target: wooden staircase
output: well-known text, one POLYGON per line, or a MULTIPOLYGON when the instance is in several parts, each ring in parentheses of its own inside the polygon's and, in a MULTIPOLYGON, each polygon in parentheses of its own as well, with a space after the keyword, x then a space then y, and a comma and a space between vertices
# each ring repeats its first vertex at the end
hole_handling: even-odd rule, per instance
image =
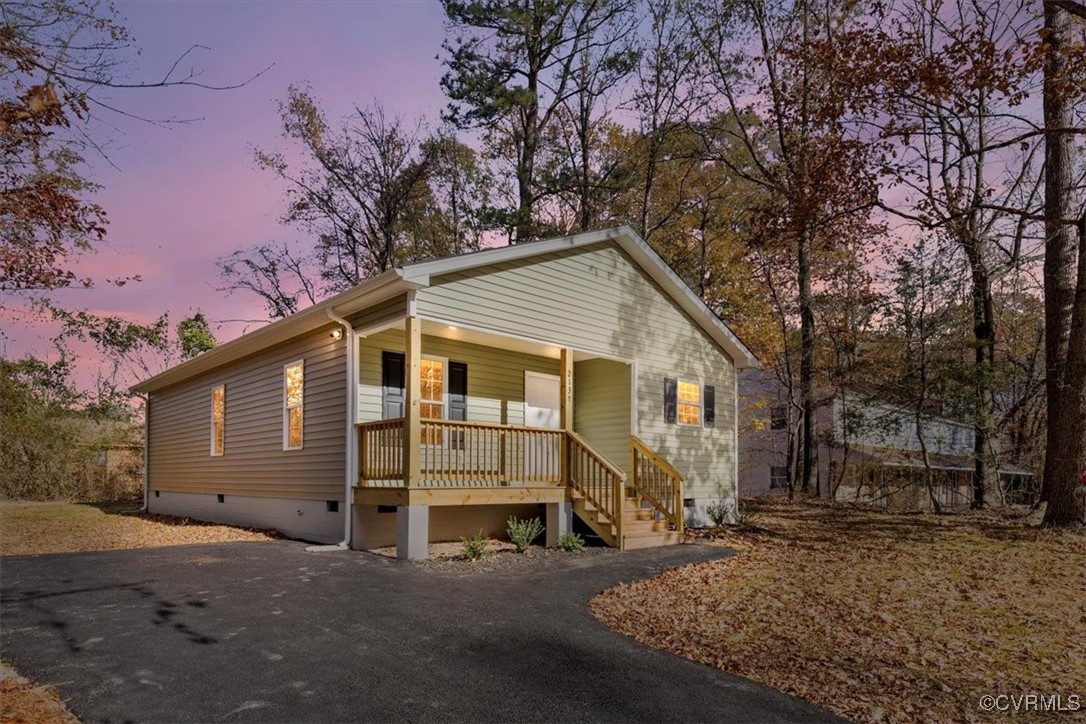
POLYGON ((627 494, 623 499, 621 531, 608 514, 586 499, 584 495, 575 489, 573 493, 573 511, 597 535, 610 546, 627 550, 677 544, 682 541, 683 534, 677 530, 652 507, 648 507, 635 492, 627 488, 627 494))
POLYGON ((573 512, 610 546, 625 550, 677 544, 683 540, 682 503, 682 476, 637 438, 631 438, 630 476, 626 475, 576 434, 571 432, 571 473, 573 512))

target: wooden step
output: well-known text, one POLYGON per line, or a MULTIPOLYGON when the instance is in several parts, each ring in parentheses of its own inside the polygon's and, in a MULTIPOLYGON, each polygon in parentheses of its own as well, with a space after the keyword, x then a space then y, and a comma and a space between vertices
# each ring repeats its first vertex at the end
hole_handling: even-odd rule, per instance
POLYGON ((623 522, 623 535, 632 535, 651 532, 668 532, 668 522, 664 520, 642 519, 634 519, 626 518, 623 522))
POLYGON ((681 543, 683 536, 677 532, 673 531, 665 532, 654 532, 631 534, 624 534, 622 550, 627 550, 674 545, 681 543))
POLYGON ((616 537, 614 528, 609 521, 600 519, 600 512, 583 498, 573 500, 573 512, 587 524, 589 528, 609 545, 613 547, 619 547, 619 542, 616 537))

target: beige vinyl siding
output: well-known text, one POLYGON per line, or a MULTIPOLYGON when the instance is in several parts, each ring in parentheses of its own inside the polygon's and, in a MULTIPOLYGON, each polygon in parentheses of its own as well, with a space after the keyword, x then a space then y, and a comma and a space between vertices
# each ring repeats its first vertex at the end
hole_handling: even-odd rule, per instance
MULTIPOLYGON (((558 360, 424 335, 422 339, 422 354, 467 364, 468 388, 467 417, 469 421, 511 424, 524 424, 524 370, 556 375, 560 372, 558 360)), ((358 360, 359 370, 358 421, 363 422, 381 419, 383 406, 381 351, 404 352, 404 330, 387 330, 360 340, 358 360)))
POLYGON ((331 325, 151 395, 149 427, 149 477, 151 490, 290 498, 344 500, 346 403, 345 370, 345 342, 332 340, 329 333, 339 325, 331 325), (304 359, 303 449, 283 451, 283 365, 304 359), (209 453, 212 389, 222 383, 226 388, 224 454, 213 458, 209 453))
POLYGON ((593 359, 575 363, 574 369, 574 429, 606 457, 625 472, 629 466, 629 439, 631 431, 630 388, 630 366, 624 363, 603 359, 593 359))
POLYGON ((430 287, 417 291, 418 314, 426 318, 471 326, 636 361, 638 392, 638 434, 688 477, 687 498, 729 498, 735 495, 734 361, 611 241, 567 252, 550 254, 432 278, 430 287), (716 428, 709 429, 665 424, 663 414, 663 378, 679 377, 716 387, 716 428))
POLYGON ((401 294, 379 303, 356 314, 346 317, 355 329, 362 330, 366 328, 400 319, 406 316, 408 304, 406 295, 401 294))

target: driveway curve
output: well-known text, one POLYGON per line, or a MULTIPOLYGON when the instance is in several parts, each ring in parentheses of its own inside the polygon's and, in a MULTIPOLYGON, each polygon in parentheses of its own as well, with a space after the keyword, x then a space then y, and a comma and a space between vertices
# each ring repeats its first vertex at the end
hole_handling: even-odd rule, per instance
POLYGON ((672 566, 723 556, 721 549, 693 546, 546 559, 538 568, 459 575, 355 552, 309 552, 299 542, 273 541, 8 558, 0 559, 0 641, 4 655, 27 677, 54 684, 75 714, 86 722, 329 721, 588 722, 833 721, 833 715, 768 687, 652 649, 606 629, 587 610, 590 597, 613 584, 650 576, 672 566))

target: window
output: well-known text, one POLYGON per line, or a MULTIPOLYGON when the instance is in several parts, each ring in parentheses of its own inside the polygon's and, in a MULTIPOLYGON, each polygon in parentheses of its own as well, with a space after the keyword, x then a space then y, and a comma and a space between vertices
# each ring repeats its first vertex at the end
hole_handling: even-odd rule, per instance
MULTIPOLYGON (((467 365, 462 362, 453 362, 441 358, 423 357, 420 361, 420 417, 424 419, 446 419, 456 421, 467 421, 467 365)), ((383 419, 393 419, 403 417, 405 413, 405 358, 402 352, 383 351, 382 360, 383 419)), ((444 444, 438 430, 424 430, 422 444, 444 444)), ((463 444, 463 431, 452 440, 453 445, 463 444)))
POLYGON ((677 405, 677 420, 679 424, 688 425, 701 425, 702 403, 701 386, 697 383, 679 380, 678 384, 677 405))
POLYGON ((664 378, 664 421, 669 424, 677 423, 690 426, 703 426, 707 428, 715 428, 715 390, 713 386, 672 378, 664 378))
MULTIPOLYGON (((432 358, 421 358, 420 363, 420 418, 425 419, 445 419, 445 364, 444 360, 432 358)), ((421 443, 425 445, 442 445, 442 430, 432 428, 424 428, 422 435, 421 443)))
POLYGON ((770 489, 786 489, 788 486, 788 472, 787 467, 770 466, 770 489))
POLYGON ((303 448, 303 424, 304 416, 303 412, 304 392, 304 364, 302 360, 284 366, 284 450, 299 449, 303 448))
POLYGON ((770 425, 771 429, 785 429, 787 426, 787 408, 783 405, 775 405, 770 408, 770 425))
POLYGON ((224 433, 225 411, 225 385, 220 385, 213 388, 212 393, 211 441, 211 456, 220 456, 224 454, 224 433))
POLYGON ((444 411, 445 365, 444 360, 431 358, 422 358, 420 362, 420 391, 421 405, 420 416, 424 419, 445 419, 444 411))

